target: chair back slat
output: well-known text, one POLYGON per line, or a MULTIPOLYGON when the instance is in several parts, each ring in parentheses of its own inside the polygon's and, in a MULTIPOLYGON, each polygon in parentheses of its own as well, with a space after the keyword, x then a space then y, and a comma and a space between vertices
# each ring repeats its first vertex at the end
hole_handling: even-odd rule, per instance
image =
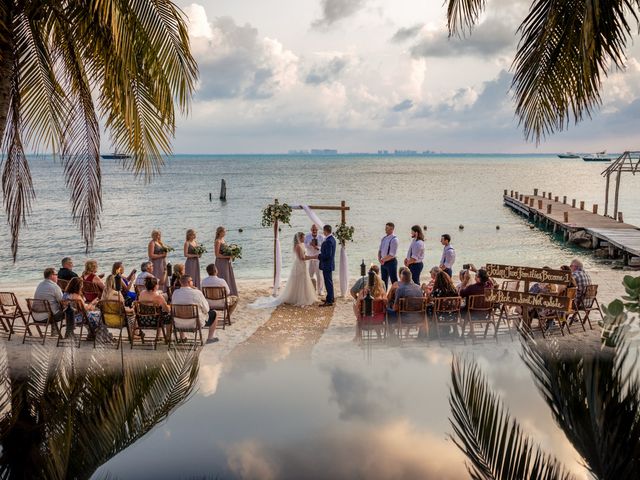
POLYGON ((134 310, 138 326, 144 328, 156 328, 161 325, 162 317, 162 308, 158 305, 148 303, 134 302, 134 310))
POLYGON ((460 311, 461 307, 462 297, 436 297, 434 300, 434 311, 437 313, 452 313, 460 311))
POLYGON ((56 283, 60 287, 63 292, 66 291, 69 281, 67 280, 62 279, 58 279, 56 283))
POLYGON ((120 328, 126 321, 126 311, 122 302, 115 300, 102 300, 98 303, 98 307, 102 315, 103 323, 110 328, 120 328))
POLYGON ((217 287, 202 287, 202 291, 206 299, 211 300, 224 300, 227 296, 226 292, 226 288, 222 286, 217 287))
POLYGON ((0 292, 0 305, 3 307, 14 307, 18 305, 18 303, 17 298, 13 292, 0 292))
POLYGON ((198 306, 193 304, 189 305, 179 305, 171 304, 171 313, 175 327, 180 330, 194 330, 198 328, 199 324, 198 306))
POLYGON ((26 300, 29 313, 34 322, 45 322, 52 318, 53 314, 48 300, 35 299, 31 298, 27 298, 26 300))
POLYGON ((586 286, 584 296, 583 294, 583 299, 586 300, 591 300, 596 298, 597 296, 598 289, 598 285, 592 284, 586 286))
POLYGON ((426 307, 426 299, 423 297, 406 297, 399 300, 399 306, 400 312, 415 313, 424 311, 426 307))
POLYGON ((468 307, 467 307, 469 311, 491 311, 494 306, 491 302, 487 302, 484 295, 473 295, 468 297, 468 307))

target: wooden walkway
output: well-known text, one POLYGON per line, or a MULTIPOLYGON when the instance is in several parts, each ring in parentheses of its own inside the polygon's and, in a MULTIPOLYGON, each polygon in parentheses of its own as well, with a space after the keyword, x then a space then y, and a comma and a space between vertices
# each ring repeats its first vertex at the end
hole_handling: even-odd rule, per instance
POLYGON ((538 195, 537 189, 532 196, 512 191, 508 193, 505 189, 504 204, 538 224, 557 232, 562 233, 566 241, 576 232, 583 231, 592 237, 592 248, 609 247, 612 251, 613 256, 619 253, 624 257, 626 264, 632 256, 640 256, 640 228, 622 221, 622 214, 616 219, 598 214, 598 205, 593 205, 590 209, 586 209, 585 203, 563 197, 555 196, 551 199, 551 194, 538 195))

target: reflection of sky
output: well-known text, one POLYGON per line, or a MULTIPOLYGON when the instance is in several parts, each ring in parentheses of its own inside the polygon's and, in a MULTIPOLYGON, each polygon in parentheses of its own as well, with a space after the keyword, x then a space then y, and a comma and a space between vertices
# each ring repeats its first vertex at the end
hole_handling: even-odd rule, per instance
MULTIPOLYGON (((431 346, 427 348, 379 349, 368 362, 359 349, 313 362, 292 357, 277 362, 268 361, 256 369, 252 361, 245 372, 237 362, 231 370, 218 365, 202 365, 200 391, 147 436, 115 457, 98 471, 98 475, 108 472, 119 478, 183 478, 207 476, 233 478, 468 478, 464 465, 464 457, 447 437, 451 429, 449 423, 448 387, 450 383, 450 353, 445 349, 431 346)), ((534 386, 529 373, 518 357, 514 343, 507 348, 503 346, 476 351, 475 357, 495 388, 524 427, 548 451, 560 456, 570 469, 581 472, 577 454, 554 424, 547 408, 534 386)))

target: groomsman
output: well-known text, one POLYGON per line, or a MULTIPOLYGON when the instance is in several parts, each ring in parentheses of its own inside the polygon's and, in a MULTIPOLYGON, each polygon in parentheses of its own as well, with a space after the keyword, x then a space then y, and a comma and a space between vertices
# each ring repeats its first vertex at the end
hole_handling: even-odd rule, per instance
POLYGON ((440 269, 445 272, 452 278, 453 267, 456 258, 456 254, 454 248, 450 244, 451 240, 451 236, 448 234, 443 234, 441 237, 441 243, 444 247, 440 263, 440 269))
POLYGON ((394 233, 395 226, 393 222, 388 222, 385 226, 385 231, 386 235, 381 239, 380 247, 378 253, 378 259, 381 265, 381 275, 387 289, 388 287, 389 279, 392 284, 398 281, 397 273, 398 267, 396 258, 398 246, 398 240, 394 233))
MULTIPOLYGON (((318 232, 318 228, 314 223, 311 227, 310 232, 305 237, 304 242, 307 256, 317 257, 320 252, 321 246, 324 240, 324 236, 318 232)), ((322 273, 319 267, 319 260, 313 259, 309 261, 309 274, 316 288, 318 295, 321 295, 323 287, 323 278, 322 273)))
POLYGON ((412 280, 415 284, 420 285, 420 275, 423 268, 423 263, 425 252, 424 235, 420 226, 418 225, 411 226, 411 236, 412 240, 406 257, 404 263, 406 267, 408 267, 411 272, 412 280))

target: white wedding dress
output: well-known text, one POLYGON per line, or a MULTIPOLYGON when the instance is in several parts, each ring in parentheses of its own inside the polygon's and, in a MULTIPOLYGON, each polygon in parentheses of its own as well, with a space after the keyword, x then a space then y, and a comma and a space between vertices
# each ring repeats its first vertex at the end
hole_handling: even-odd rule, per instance
POLYGON ((299 306, 308 306, 318 301, 317 294, 308 272, 307 262, 303 260, 304 254, 304 250, 302 244, 298 243, 294 248, 294 258, 290 273, 284 289, 277 297, 267 297, 259 298, 249 306, 253 308, 268 308, 275 307, 282 304, 287 304, 299 306))

